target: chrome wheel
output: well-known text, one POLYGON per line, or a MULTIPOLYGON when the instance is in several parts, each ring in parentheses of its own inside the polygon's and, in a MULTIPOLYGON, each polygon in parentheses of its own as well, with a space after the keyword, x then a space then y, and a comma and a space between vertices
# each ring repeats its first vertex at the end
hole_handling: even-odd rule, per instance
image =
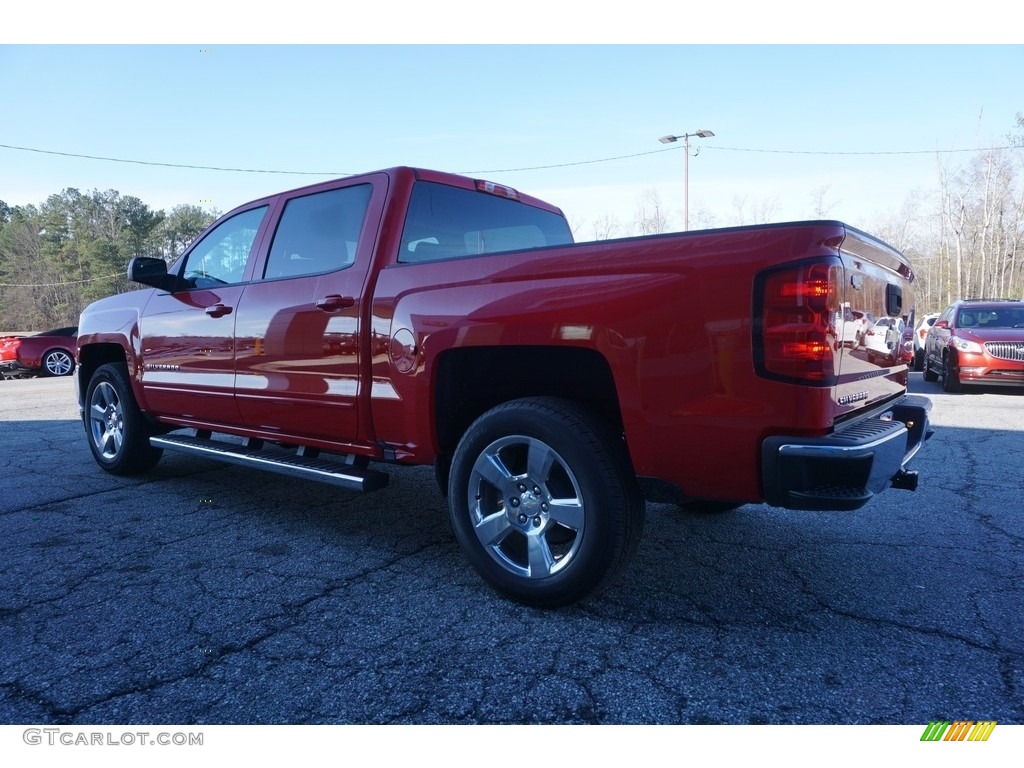
POLYGON ((579 482, 565 460, 550 446, 540 440, 520 435, 511 435, 488 444, 472 466, 468 501, 475 535, 490 557, 512 574, 530 579, 547 578, 567 567, 578 552, 585 532, 586 508, 579 482))
POLYGON ((46 375, 51 376, 65 376, 70 374, 74 367, 74 360, 72 356, 64 350, 52 350, 45 355, 42 361, 42 367, 46 375))
POLYGON ((572 603, 606 586, 631 558, 639 542, 643 521, 643 500, 630 468, 621 434, 599 416, 574 403, 557 398, 537 397, 508 401, 482 414, 464 433, 451 460, 449 480, 449 510, 454 532, 468 560, 484 579, 507 596, 534 606, 551 607, 572 603))
POLYGON ((108 363, 97 368, 90 380, 84 400, 83 421, 91 452, 99 465, 109 473, 121 475, 143 472, 155 465, 162 453, 162 449, 152 447, 148 441, 153 429, 136 404, 125 363, 108 363))
POLYGON ((124 441, 124 419, 120 399, 115 389, 110 383, 103 381, 94 387, 90 400, 88 414, 90 435, 95 449, 102 458, 112 461, 118 457, 124 441))

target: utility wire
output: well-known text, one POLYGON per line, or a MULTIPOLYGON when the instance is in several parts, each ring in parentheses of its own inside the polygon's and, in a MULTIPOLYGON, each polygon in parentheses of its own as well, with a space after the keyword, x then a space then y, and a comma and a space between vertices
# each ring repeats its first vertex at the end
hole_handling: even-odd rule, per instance
POLYGON ((296 171, 235 168, 171 163, 107 157, 32 148, 4 144, 0 144, 0 147, 8 149, 77 158, 133 164, 179 168, 252 173, 302 175, 322 175, 345 176, 352 175, 351 173, 296 171))
POLYGON ((814 151, 758 149, 731 147, 725 147, 718 145, 709 145, 701 143, 701 150, 721 150, 743 152, 812 155, 841 155, 872 156, 901 155, 928 154, 946 154, 1000 150, 1007 149, 1023 149, 1024 145, 1013 145, 977 148, 971 149, 921 150, 883 151, 814 151))
MULTIPOLYGON (((111 162, 176 168, 230 172, 341 177, 354 175, 350 172, 324 171, 304 171, 240 168, 172 163, 109 157, 0 144, 0 148, 13 150, 111 162)), ((948 154, 1024 148, 1019 145, 1012 145, 966 149, 878 151, 833 151, 787 150, 732 147, 702 143, 700 148, 704 151, 725 151, 758 153, 823 156, 879 156, 933 154, 948 154)), ((463 174, 505 173, 561 168, 602 163, 680 150, 685 147, 669 147, 649 151, 595 159, 524 167, 464 171, 458 171, 463 174)))
POLYGON ((78 284, 91 282, 99 280, 104 280, 122 276, 120 272, 108 275, 95 277, 86 279, 76 280, 54 283, 32 284, 18 284, 0 283, 0 287, 25 287, 29 288, 48 287, 55 287, 74 284, 78 284))

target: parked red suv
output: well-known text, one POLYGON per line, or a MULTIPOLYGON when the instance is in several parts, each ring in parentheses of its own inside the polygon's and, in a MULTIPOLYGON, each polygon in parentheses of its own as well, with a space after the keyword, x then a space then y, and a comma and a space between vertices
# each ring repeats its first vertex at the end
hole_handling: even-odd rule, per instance
POLYGON ((928 332, 925 346, 924 377, 925 381, 937 381, 939 376, 943 376, 943 389, 948 392, 960 391, 962 384, 980 384, 1024 387, 1024 300, 960 300, 947 307, 928 332))

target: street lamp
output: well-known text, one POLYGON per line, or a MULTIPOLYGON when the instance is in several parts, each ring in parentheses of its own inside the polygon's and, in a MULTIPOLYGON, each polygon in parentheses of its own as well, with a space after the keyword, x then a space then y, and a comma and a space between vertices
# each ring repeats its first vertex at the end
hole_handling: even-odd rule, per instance
POLYGON ((693 133, 686 133, 680 136, 672 135, 667 135, 659 138, 659 141, 664 144, 673 143, 680 139, 684 139, 684 231, 688 231, 688 179, 689 139, 691 136, 703 138, 713 137, 715 134, 709 130, 703 129, 693 133))

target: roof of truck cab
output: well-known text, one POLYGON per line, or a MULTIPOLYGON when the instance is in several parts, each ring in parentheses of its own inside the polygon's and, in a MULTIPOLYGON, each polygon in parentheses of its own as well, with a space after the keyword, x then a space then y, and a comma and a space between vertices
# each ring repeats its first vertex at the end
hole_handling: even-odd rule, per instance
MULTIPOLYGON (((232 213, 237 209, 253 207, 262 204, 266 204, 283 195, 293 196, 297 193, 313 193, 341 181, 356 181, 364 177, 385 174, 397 181, 403 176, 410 177, 412 180, 444 184, 476 191, 476 182, 482 179, 434 170, 407 166, 396 166, 390 168, 356 174, 318 182, 300 187, 279 191, 254 200, 245 202, 228 212, 232 213)), ((513 187, 486 179, 500 186, 515 190, 521 202, 560 215, 564 215, 560 208, 540 199, 524 193, 513 187)))

